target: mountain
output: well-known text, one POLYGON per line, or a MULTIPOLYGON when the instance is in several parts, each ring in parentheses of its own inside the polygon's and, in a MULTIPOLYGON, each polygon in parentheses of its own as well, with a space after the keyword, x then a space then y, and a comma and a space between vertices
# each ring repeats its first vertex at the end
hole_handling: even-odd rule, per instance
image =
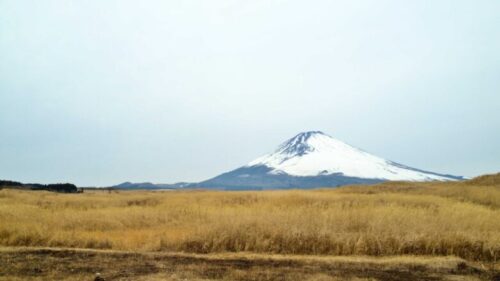
POLYGON ((388 181, 439 181, 462 180, 463 177, 435 173, 413 168, 378 157, 351 146, 319 131, 312 131, 299 134, 280 145, 274 152, 258 158, 244 166, 197 184, 191 184, 186 187, 193 187, 227 189, 275 189, 298 188, 333 187, 350 184, 367 184, 388 181))

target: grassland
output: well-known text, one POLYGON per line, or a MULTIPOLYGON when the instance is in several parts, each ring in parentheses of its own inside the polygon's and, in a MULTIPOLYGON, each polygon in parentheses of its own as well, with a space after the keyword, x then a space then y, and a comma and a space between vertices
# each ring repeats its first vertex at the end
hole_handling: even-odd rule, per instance
POLYGON ((456 256, 470 262, 486 264, 495 271, 500 254, 500 177, 496 175, 458 183, 386 183, 373 186, 353 186, 336 189, 299 190, 255 192, 169 191, 89 192, 81 194, 66 194, 0 189, 0 247, 52 247, 98 249, 141 252, 179 252, 197 254, 249 253, 267 255, 348 256, 365 256, 380 257, 411 256, 434 257, 456 256))

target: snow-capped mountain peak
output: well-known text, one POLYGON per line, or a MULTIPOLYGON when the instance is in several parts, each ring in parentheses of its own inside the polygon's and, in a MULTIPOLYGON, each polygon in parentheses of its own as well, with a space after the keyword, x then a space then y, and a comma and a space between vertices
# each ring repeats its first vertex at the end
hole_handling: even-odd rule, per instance
POLYGON ((315 138, 323 136, 327 136, 323 132, 319 131, 311 131, 307 132, 304 132, 297 135, 284 143, 279 147, 278 152, 293 156, 301 156, 308 153, 312 152, 315 148, 308 142, 311 138, 315 138))
POLYGON ((349 145, 330 136, 320 131, 311 131, 301 133, 281 144, 275 152, 263 156, 247 164, 246 167, 264 166, 270 168, 269 174, 287 174, 293 176, 316 176, 336 174, 351 177, 372 179, 389 180, 429 181, 432 180, 455 180, 456 177, 447 176, 408 167, 373 155, 349 145))

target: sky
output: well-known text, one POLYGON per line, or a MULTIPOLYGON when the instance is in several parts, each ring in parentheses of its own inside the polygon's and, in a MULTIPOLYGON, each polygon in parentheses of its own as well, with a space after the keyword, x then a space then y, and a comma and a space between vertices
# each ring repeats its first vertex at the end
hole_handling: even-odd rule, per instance
POLYGON ((500 170, 500 1, 425 0, 333 1, 235 0, 107 1, 54 1, 0 0, 0 179, 45 183, 71 182, 81 186, 108 186, 126 181, 166 183, 204 180, 246 164, 257 157, 274 150, 280 143, 302 131, 319 130, 373 154, 417 168, 470 177, 500 170))

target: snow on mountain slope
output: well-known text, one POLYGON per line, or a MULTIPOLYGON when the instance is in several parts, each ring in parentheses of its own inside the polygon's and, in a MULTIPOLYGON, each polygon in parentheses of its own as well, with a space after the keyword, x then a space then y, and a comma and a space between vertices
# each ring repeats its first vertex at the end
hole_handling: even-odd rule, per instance
POLYGON ((412 168, 377 157, 333 138, 319 131, 306 132, 301 133, 282 144, 275 152, 261 157, 249 163, 245 167, 265 166, 272 169, 267 173, 277 175, 284 174, 303 177, 308 176, 317 176, 339 174, 350 177, 389 180, 424 181, 434 181, 455 180, 459 177, 438 174, 412 168))

